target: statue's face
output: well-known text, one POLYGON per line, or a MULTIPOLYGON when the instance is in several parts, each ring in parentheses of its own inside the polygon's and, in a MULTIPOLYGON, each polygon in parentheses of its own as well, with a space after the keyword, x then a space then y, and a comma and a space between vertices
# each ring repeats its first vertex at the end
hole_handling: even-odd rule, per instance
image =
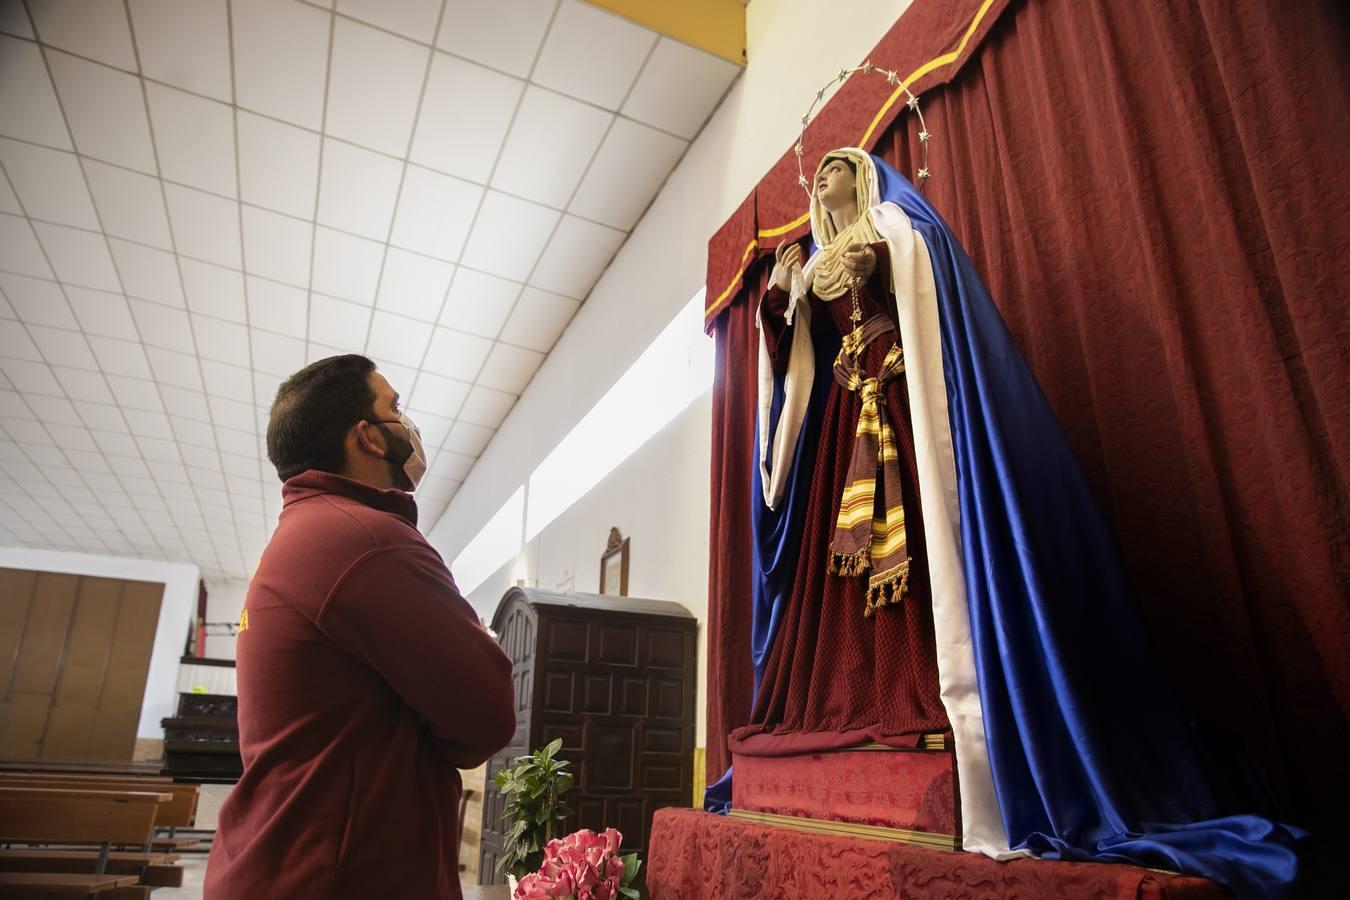
POLYGON ((820 170, 816 178, 815 188, 817 197, 826 211, 834 212, 856 202, 855 176, 846 163, 838 159, 832 159, 820 170))

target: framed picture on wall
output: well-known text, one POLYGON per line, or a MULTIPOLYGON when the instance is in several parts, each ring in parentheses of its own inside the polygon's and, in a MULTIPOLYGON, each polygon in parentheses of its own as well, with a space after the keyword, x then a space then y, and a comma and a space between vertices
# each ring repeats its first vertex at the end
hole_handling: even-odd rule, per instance
POLYGON ((629 539, 622 537, 619 528, 611 528, 608 543, 601 560, 599 585, 601 594, 617 596, 627 596, 629 567, 629 539))

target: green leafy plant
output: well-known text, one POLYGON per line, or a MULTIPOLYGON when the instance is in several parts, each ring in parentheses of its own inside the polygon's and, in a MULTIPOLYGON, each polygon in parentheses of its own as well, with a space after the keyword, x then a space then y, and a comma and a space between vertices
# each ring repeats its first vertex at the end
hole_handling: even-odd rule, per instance
POLYGON ((516 758, 511 766, 497 773, 493 781, 507 799, 501 822, 506 823, 502 857, 497 868, 520 878, 539 869, 544 857, 543 848, 557 835, 564 819, 572 813, 560 799, 573 786, 574 777, 568 770, 569 762, 555 758, 562 745, 560 738, 531 754, 516 758))

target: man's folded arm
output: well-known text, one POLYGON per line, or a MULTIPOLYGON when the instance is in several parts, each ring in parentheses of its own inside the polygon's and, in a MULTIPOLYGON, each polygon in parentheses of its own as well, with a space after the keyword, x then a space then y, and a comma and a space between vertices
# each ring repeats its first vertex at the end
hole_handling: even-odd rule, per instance
POLYGON ((423 716, 448 757, 458 768, 475 768, 511 741, 515 728, 515 703, 511 663, 457 589, 439 557, 427 547, 404 545, 373 550, 361 557, 341 578, 319 614, 318 627, 341 647, 369 664, 409 706, 423 716))

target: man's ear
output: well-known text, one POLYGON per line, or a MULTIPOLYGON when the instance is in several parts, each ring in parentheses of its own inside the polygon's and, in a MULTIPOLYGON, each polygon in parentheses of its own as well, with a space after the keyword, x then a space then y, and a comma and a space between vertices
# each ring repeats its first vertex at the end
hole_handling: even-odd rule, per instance
POLYGON ((383 458, 387 452, 383 435, 378 428, 363 419, 354 426, 357 447, 379 458, 383 458))

